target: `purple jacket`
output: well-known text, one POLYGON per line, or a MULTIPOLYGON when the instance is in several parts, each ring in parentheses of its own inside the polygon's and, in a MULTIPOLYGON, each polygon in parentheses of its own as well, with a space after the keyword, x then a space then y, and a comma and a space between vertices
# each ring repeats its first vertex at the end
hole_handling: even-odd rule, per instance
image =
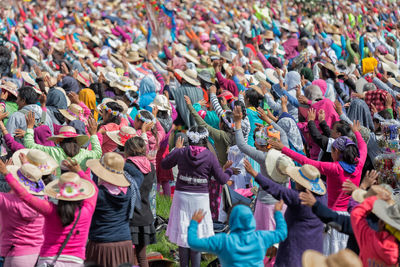
MULTIPOLYGON (((280 244, 277 254, 275 265, 275 267, 302 267, 302 255, 305 250, 312 249, 323 253, 323 237, 324 225, 318 217, 312 212, 312 208, 307 206, 301 205, 299 198, 299 191, 293 189, 289 189, 281 185, 276 183, 260 174, 259 173, 255 179, 263 189, 277 199, 282 199, 287 206, 287 209, 285 213, 285 219, 287 223, 288 231, 288 235, 285 241, 280 244)), ((322 196, 315 195, 317 200, 327 206, 327 200, 326 195, 322 196)))
POLYGON ((178 165, 179 172, 176 184, 176 190, 181 191, 201 193, 208 193, 208 182, 212 176, 221 184, 225 184, 229 179, 232 174, 232 170, 228 169, 224 172, 215 155, 210 150, 206 149, 195 156, 193 155, 189 146, 178 149, 175 149, 168 154, 161 162, 161 167, 165 169, 170 169, 176 165, 178 165))

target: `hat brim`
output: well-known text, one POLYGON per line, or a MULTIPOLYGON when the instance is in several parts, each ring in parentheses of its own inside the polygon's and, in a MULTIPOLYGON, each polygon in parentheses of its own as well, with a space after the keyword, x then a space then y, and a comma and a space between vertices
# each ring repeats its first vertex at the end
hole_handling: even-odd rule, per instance
POLYGON ((307 250, 303 253, 302 258, 302 266, 305 267, 328 267, 326 260, 327 258, 321 253, 317 251, 313 250, 307 250))
POLYGON ((200 86, 200 82, 186 75, 182 70, 178 69, 176 69, 175 72, 183 79, 189 83, 195 86, 200 86))
POLYGON ((200 65, 201 64, 199 60, 194 57, 187 52, 183 53, 182 53, 184 57, 193 63, 197 65, 200 65))
POLYGON ((400 88, 400 82, 399 82, 394 78, 389 78, 388 81, 393 85, 400 88))
POLYGON ((210 77, 204 76, 200 74, 198 74, 198 78, 204 81, 205 82, 213 84, 211 83, 213 83, 210 77))
POLYGON ((31 194, 34 195, 42 196, 46 194, 45 193, 44 191, 36 192, 30 190, 29 186, 27 186, 22 182, 19 180, 18 175, 17 173, 20 168, 20 166, 12 165, 11 166, 7 166, 7 169, 20 184, 31 194))
POLYGON ((109 132, 106 132, 106 134, 112 141, 121 146, 123 146, 125 145, 121 143, 119 136, 119 131, 113 131, 109 132))
POLYGON ((83 146, 85 144, 89 141, 89 137, 86 135, 78 135, 75 137, 67 137, 61 134, 57 135, 55 135, 48 138, 49 141, 57 141, 58 139, 75 138, 79 146, 83 146))
POLYGON ((71 121, 75 120, 79 120, 79 118, 72 115, 66 110, 64 109, 59 109, 59 112, 67 119, 71 121))
POLYGON ((357 188, 357 189, 353 191, 352 196, 352 197, 356 202, 361 203, 363 202, 367 193, 367 191, 359 188, 357 188))
POLYGON ((163 106, 158 105, 153 103, 149 104, 149 106, 153 108, 156 107, 159 109, 157 110, 171 112, 171 108, 167 108, 163 106))
POLYGON ((265 160, 265 164, 268 175, 272 178, 270 179, 274 180, 274 181, 282 184, 287 182, 288 180, 288 175, 286 174, 281 173, 278 169, 276 165, 279 158, 285 155, 280 152, 280 151, 274 149, 270 149, 267 154, 267 156, 265 160))
POLYGON ((3 85, 0 85, 0 89, 4 89, 5 90, 16 97, 18 97, 18 93, 17 90, 12 90, 7 87, 3 85))
POLYGON ((397 221, 393 219, 387 214, 387 209, 392 205, 387 202, 383 200, 379 199, 377 199, 374 203, 373 209, 372 211, 375 215, 386 223, 395 228, 398 230, 400 230, 400 222, 397 221))
POLYGON ((130 186, 130 182, 126 179, 124 174, 119 174, 112 172, 108 170, 102 166, 99 159, 91 159, 86 162, 87 167, 91 169, 91 171, 95 173, 98 177, 107 182, 116 186, 126 187, 130 186))
MULTIPOLYGON (((48 175, 52 173, 55 169, 59 167, 59 165, 50 155, 46 158, 46 162, 49 167, 47 170, 41 170, 42 174, 44 175, 48 175)), ((14 165, 18 166, 22 166, 22 164, 19 158, 19 155, 22 153, 26 155, 33 149, 29 149, 25 148, 23 149, 17 150, 12 156, 12 160, 14 165)), ((35 165, 37 165, 31 162, 30 162, 31 164, 35 165)))
POLYGON ((35 85, 37 84, 36 81, 35 81, 31 78, 27 72, 22 72, 21 75, 24 81, 29 84, 34 86, 35 85))
POLYGON ((326 188, 321 178, 320 178, 318 183, 320 187, 322 190, 322 192, 316 192, 316 191, 312 189, 311 183, 302 177, 299 172, 300 168, 301 167, 288 167, 287 169, 286 167, 286 172, 290 177, 292 179, 297 183, 298 183, 301 185, 305 188, 311 191, 316 194, 321 195, 325 195, 326 193, 326 188))
POLYGON ((52 198, 60 200, 69 201, 77 201, 87 199, 95 195, 95 188, 93 184, 87 180, 80 178, 80 191, 82 188, 82 190, 79 195, 70 198, 66 198, 57 194, 59 194, 59 179, 56 179, 51 182, 45 187, 44 192, 46 195, 52 198))

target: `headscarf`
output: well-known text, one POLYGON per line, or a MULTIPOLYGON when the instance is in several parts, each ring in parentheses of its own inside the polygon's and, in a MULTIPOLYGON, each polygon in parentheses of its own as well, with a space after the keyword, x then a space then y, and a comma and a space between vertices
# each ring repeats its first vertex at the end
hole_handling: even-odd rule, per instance
POLYGON ((290 38, 282 44, 283 48, 284 48, 285 52, 284 58, 289 60, 296 57, 298 54, 297 50, 296 49, 298 45, 298 39, 292 37, 290 38))
POLYGON ((354 99, 353 99, 348 110, 347 114, 348 118, 352 121, 358 120, 362 126, 366 127, 372 131, 374 131, 374 125, 369 107, 368 106, 363 100, 356 98, 354 99))
POLYGON ((66 97, 63 92, 55 88, 51 88, 48 93, 47 97, 46 106, 48 111, 50 111, 50 115, 54 124, 62 124, 66 121, 65 120, 64 116, 59 112, 59 109, 67 109, 67 101, 66 97))
POLYGON ((322 91, 319 86, 315 85, 309 85, 311 86, 307 86, 304 90, 304 93, 307 98, 312 101, 320 100, 324 98, 323 97, 322 91))
POLYGON ((79 92, 79 100, 83 102, 91 111, 94 111, 93 115, 95 120, 97 121, 98 119, 98 113, 96 109, 96 96, 93 90, 88 88, 85 88, 79 92))
POLYGON ((325 95, 327 88, 327 84, 325 80, 319 79, 314 81, 313 80, 312 85, 316 85, 321 89, 322 95, 325 95))
POLYGON ((301 78, 300 74, 296 71, 289 71, 285 77, 285 84, 287 85, 287 89, 288 91, 294 89, 296 89, 297 85, 301 85, 301 78))
POLYGON ((312 70, 309 68, 305 68, 307 67, 303 68, 300 70, 300 74, 304 76, 305 80, 306 78, 307 80, 312 82, 314 80, 314 76, 312 70))
POLYGON ((34 130, 34 137, 35 143, 45 146, 54 146, 54 145, 53 141, 46 140, 53 135, 52 134, 50 127, 46 125, 42 125, 37 127, 34 130))
POLYGON ((277 123, 286 133, 290 143, 297 151, 302 151, 304 148, 302 138, 300 131, 297 126, 296 122, 292 119, 288 117, 285 117, 280 119, 277 123))
POLYGON ((145 108, 147 110, 151 111, 151 107, 148 106, 153 102, 153 101, 156 95, 156 87, 153 81, 149 76, 145 76, 141 81, 140 83, 139 90, 139 105, 141 108, 145 108))
POLYGON ((65 76, 62 80, 58 85, 64 89, 66 93, 73 92, 78 93, 80 89, 80 88, 79 84, 77 80, 70 76, 65 76))

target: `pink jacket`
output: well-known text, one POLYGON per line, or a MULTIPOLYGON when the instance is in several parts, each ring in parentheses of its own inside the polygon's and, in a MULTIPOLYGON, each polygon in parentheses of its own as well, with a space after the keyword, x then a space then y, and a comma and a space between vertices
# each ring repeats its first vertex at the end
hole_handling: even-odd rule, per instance
MULTIPOLYGON (((153 165, 156 166, 156 155, 159 148, 160 143, 164 138, 166 134, 163 128, 158 120, 157 119, 156 125, 156 129, 158 134, 157 139, 154 137, 151 131, 146 132, 148 138, 147 149, 147 154, 148 158, 153 165)), ((142 132, 141 129, 137 130, 137 134, 139 137, 142 133, 142 132)))
POLYGON ((351 214, 351 220, 353 231, 360 249, 360 255, 359 255, 364 267, 373 266, 384 266, 383 263, 387 266, 394 266, 398 263, 399 251, 398 244, 394 236, 386 231, 382 231, 378 232, 370 228, 366 219, 367 215, 372 211, 374 203, 377 199, 375 195, 364 200, 364 202, 354 208, 351 214))
POLYGON ((361 178, 362 170, 366 159, 367 153, 367 146, 359 132, 355 132, 357 140, 360 153, 360 158, 358 159, 358 163, 355 170, 352 174, 345 172, 338 162, 323 162, 312 160, 303 155, 295 152, 286 147, 282 149, 282 153, 288 156, 302 165, 307 164, 315 166, 319 170, 321 174, 326 176, 328 200, 328 207, 336 211, 347 211, 347 208, 350 197, 350 195, 345 194, 342 188, 343 182, 349 179, 358 186, 360 182, 361 178))
MULTIPOLYGON (((40 253, 40 257, 51 257, 56 255, 73 225, 73 223, 65 227, 62 224, 57 212, 57 206, 52 202, 38 198, 28 193, 28 192, 10 173, 5 176, 5 179, 20 199, 25 202, 28 206, 42 214, 45 218, 43 231, 44 237, 44 241, 40 253)), ((69 255, 85 259, 85 250, 91 221, 96 205, 98 190, 96 185, 87 177, 82 170, 78 173, 81 178, 89 181, 95 187, 95 193, 92 197, 82 201, 81 214, 79 221, 76 226, 74 233, 71 237, 67 245, 62 252, 63 255, 69 255)), ((75 219, 78 213, 77 209, 75 213, 75 219)))
POLYGON ((44 217, 35 210, 31 208, 16 195, 11 193, 0 193, 0 209, 1 219, 0 248, 0 255, 5 257, 38 254, 43 242, 43 235, 44 217))

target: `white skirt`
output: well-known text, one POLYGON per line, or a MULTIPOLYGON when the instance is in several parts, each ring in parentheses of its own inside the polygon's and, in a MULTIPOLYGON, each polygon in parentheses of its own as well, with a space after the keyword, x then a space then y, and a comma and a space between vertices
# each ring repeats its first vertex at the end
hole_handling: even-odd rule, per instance
POLYGON ((202 209, 206 214, 204 218, 198 227, 198 238, 204 238, 209 237, 214 235, 212 218, 210 208, 209 197, 209 193, 196 193, 179 191, 175 191, 172 204, 170 211, 170 215, 166 234, 171 242, 181 247, 189 248, 187 238, 188 228, 192 217, 195 211, 202 209))
MULTIPOLYGON (((324 233, 323 248, 323 254, 326 256, 330 256, 328 255, 334 254, 346 248, 347 247, 348 235, 337 231, 337 230, 330 227, 329 231, 326 233, 324 233)), ((344 211, 336 211, 338 214, 350 216, 348 212, 344 211)))

